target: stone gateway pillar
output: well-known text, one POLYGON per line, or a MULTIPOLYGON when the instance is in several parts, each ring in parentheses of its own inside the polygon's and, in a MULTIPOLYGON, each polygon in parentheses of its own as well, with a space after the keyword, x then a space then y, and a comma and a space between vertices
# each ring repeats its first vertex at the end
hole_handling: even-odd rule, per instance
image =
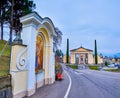
POLYGON ((49 17, 43 18, 40 16, 35 12, 30 14, 29 14, 20 18, 20 22, 21 21, 23 25, 23 29, 21 35, 22 40, 24 45, 17 45, 17 44, 12 46, 12 52, 11 59, 10 72, 12 76, 12 78, 13 94, 14 98, 20 98, 25 96, 29 96, 33 95, 36 91, 36 89, 44 85, 48 84, 52 84, 55 80, 55 65, 53 47, 53 37, 56 36, 56 33, 54 29, 54 25, 49 17))

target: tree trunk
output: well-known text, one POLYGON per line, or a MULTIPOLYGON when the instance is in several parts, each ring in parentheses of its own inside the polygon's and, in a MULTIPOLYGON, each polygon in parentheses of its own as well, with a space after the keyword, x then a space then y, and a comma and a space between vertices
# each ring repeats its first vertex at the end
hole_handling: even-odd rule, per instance
POLYGON ((2 8, 0 4, 0 19, 1 17, 0 21, 1 19, 0 23, 1 29, 1 34, 0 39, 3 40, 3 28, 2 15, 2 8))
POLYGON ((3 17, 1 17, 1 40, 3 40, 3 17))
POLYGON ((1 12, 1 40, 3 40, 3 28, 4 22, 4 18, 3 14, 5 13, 5 10, 2 5, 0 12, 1 12))

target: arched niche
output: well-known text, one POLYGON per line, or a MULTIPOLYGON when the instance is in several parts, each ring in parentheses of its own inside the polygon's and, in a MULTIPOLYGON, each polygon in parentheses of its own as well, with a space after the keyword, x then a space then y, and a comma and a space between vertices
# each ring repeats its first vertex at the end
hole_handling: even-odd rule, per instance
POLYGON ((50 32, 46 27, 42 26, 37 30, 36 39, 36 51, 37 49, 37 40, 40 39, 39 42, 41 39, 42 43, 42 48, 43 50, 39 59, 43 61, 41 61, 42 63, 41 62, 42 66, 41 68, 40 66, 40 70, 38 66, 38 75, 40 71, 41 73, 41 71, 44 72, 44 84, 47 84, 48 83, 48 79, 50 76, 50 63, 51 57, 50 59, 51 55, 51 47, 52 49, 51 42, 51 37, 50 32))
POLYGON ((44 45, 45 47, 45 42, 44 35, 40 32, 39 32, 36 37, 36 50, 35 63, 35 72, 37 73, 42 70, 43 70, 43 64, 44 56, 43 58, 44 54, 44 47, 45 49, 44 45))

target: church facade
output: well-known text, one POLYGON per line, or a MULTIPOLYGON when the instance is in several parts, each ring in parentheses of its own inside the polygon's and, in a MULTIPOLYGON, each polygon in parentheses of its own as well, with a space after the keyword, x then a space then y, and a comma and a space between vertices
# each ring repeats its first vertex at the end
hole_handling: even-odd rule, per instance
MULTIPOLYGON (((81 46, 82 47, 80 47, 76 49, 70 50, 70 63, 75 64, 94 64, 95 63, 93 54, 93 50, 89 49, 87 49, 81 46)), ((103 62, 102 56, 101 58, 98 54, 98 64, 102 64, 103 62)))

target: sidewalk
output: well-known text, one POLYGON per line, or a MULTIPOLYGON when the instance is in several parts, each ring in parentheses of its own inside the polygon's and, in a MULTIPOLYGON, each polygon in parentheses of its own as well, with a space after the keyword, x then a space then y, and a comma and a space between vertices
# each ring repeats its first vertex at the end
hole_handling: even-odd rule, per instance
POLYGON ((53 84, 41 87, 42 88, 37 89, 37 92, 33 95, 29 97, 25 97, 28 98, 64 98, 64 96, 67 90, 69 83, 69 81, 67 75, 66 76, 65 72, 63 72, 63 77, 64 75, 63 80, 59 81, 55 81, 53 84))

